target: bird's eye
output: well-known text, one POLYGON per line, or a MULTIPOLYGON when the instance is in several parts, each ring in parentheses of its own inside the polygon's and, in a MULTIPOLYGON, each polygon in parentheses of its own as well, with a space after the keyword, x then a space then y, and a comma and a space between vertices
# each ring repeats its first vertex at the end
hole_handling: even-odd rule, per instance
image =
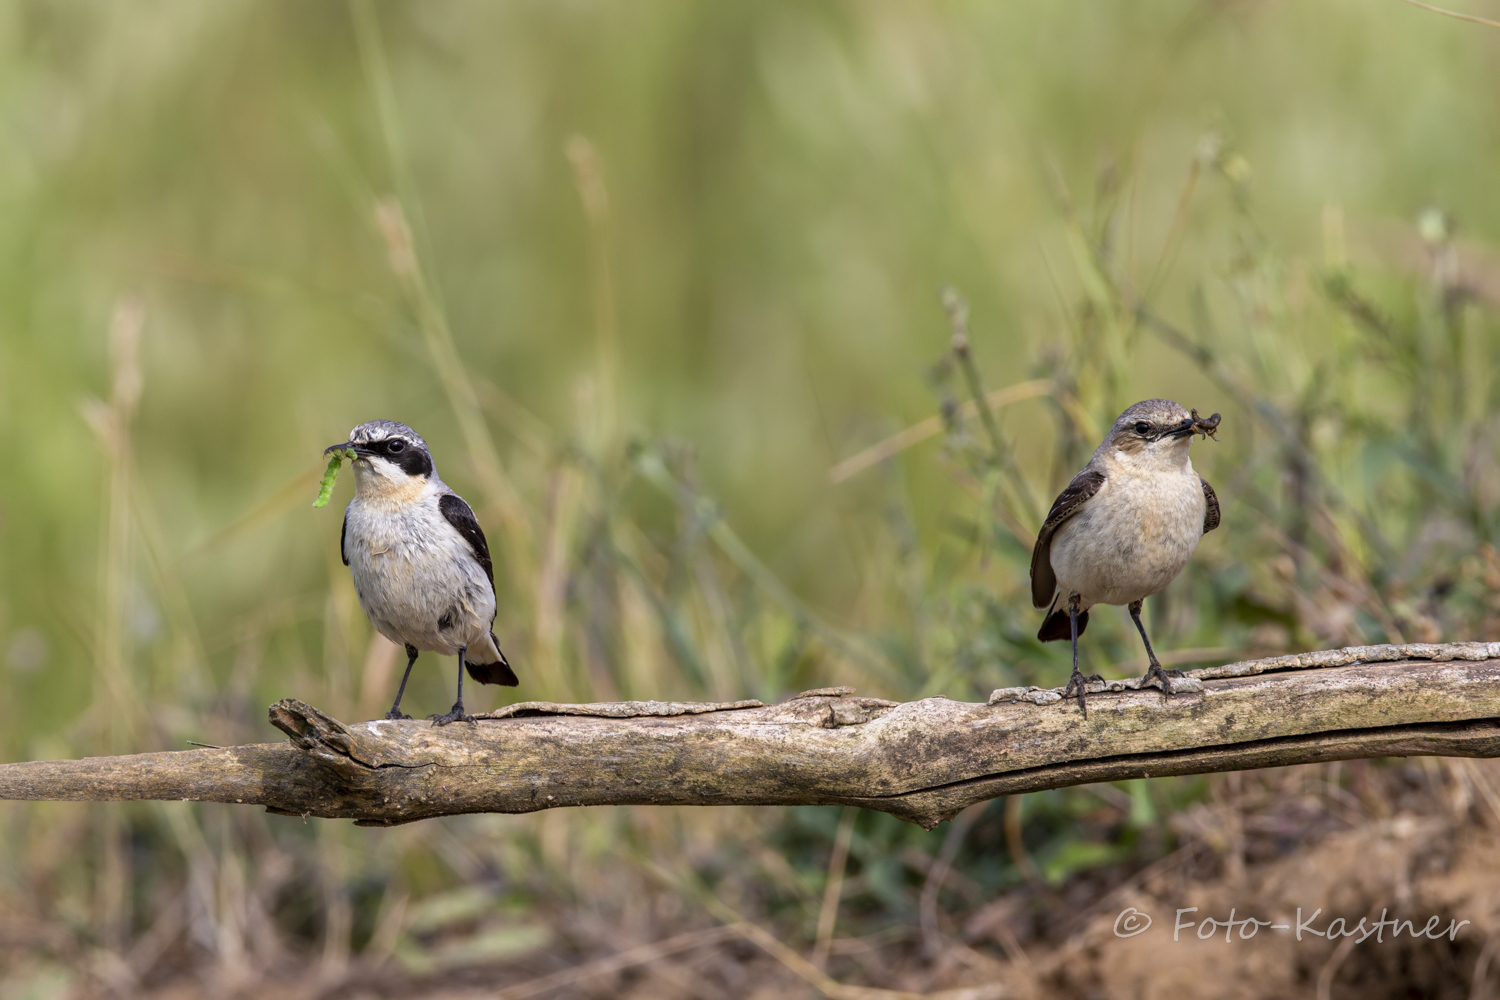
POLYGON ((393 440, 387 443, 387 452, 390 454, 399 454, 404 450, 405 446, 401 440, 393 440))
POLYGON ((1150 432, 1151 427, 1149 423, 1141 421, 1134 424, 1134 429, 1137 434, 1145 435, 1150 432))

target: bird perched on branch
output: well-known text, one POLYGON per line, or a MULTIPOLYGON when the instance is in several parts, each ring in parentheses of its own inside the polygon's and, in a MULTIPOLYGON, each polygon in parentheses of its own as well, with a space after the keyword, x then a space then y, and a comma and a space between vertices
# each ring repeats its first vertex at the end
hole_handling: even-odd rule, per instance
POLYGON ((409 660, 388 719, 410 719, 400 711, 401 698, 420 650, 459 657, 457 699, 448 714, 430 716, 436 725, 475 720, 465 712, 463 701, 464 671, 480 683, 516 686, 519 682, 491 631, 497 608, 492 563, 486 540, 470 506, 438 477, 426 442, 407 425, 381 419, 355 426, 347 442, 329 447, 354 452, 355 495, 346 509, 341 538, 341 558, 350 569, 361 606, 379 633, 404 647, 409 660))
POLYGON ((1102 677, 1085 678, 1078 669, 1078 639, 1088 624, 1089 608, 1096 604, 1126 605, 1145 645, 1149 666, 1141 684, 1160 687, 1165 697, 1171 693, 1171 678, 1183 676, 1179 670, 1164 671, 1150 643, 1140 613, 1144 599, 1163 590, 1181 571, 1204 533, 1219 527, 1219 503, 1213 488, 1195 472, 1188 455, 1193 434, 1214 435, 1221 415, 1204 418, 1165 398, 1135 403, 1121 414, 1084 469, 1077 474, 1052 505, 1033 550, 1030 573, 1034 606, 1050 609, 1037 635, 1040 641, 1072 639, 1073 669, 1063 697, 1077 691, 1081 709, 1086 717, 1085 682, 1102 677))

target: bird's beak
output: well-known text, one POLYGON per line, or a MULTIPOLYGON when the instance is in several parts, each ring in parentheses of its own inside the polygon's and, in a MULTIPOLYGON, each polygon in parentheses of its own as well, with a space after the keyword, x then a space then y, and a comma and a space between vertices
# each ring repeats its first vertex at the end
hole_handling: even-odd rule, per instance
POLYGON ((1178 426, 1167 432, 1167 436, 1174 438, 1179 438, 1187 437, 1195 433, 1197 422, 1194 418, 1189 417, 1184 419, 1178 426))
POLYGON ((358 450, 355 444, 351 441, 347 441, 339 444, 332 445, 324 449, 323 455, 326 455, 336 450, 358 450))

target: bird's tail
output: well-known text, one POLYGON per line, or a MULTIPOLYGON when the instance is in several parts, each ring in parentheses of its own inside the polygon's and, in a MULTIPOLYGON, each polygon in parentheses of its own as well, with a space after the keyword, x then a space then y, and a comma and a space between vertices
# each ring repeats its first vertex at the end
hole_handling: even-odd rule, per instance
MULTIPOLYGON (((1054 609, 1044 620, 1037 635, 1038 640, 1044 642, 1071 639, 1072 635, 1069 613, 1067 607, 1054 609)), ((1089 611, 1083 610, 1078 615, 1078 635, 1082 636, 1088 622, 1089 611)))
POLYGON ((520 682, 491 632, 486 642, 469 647, 465 656, 465 666, 470 676, 479 683, 507 686, 517 686, 520 682))

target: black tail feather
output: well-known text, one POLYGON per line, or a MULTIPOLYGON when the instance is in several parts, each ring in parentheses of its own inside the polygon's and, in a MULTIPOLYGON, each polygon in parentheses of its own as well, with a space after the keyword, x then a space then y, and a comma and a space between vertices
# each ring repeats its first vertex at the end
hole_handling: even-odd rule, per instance
MULTIPOLYGON (((476 663, 473 659, 465 658, 465 667, 469 675, 478 683, 506 686, 518 686, 519 679, 501 651, 499 662, 489 663, 476 663)), ((494 648, 499 651, 498 641, 494 648)))
MULTIPOLYGON (((1038 640, 1044 642, 1062 640, 1070 640, 1072 635, 1068 610, 1064 607, 1052 612, 1043 622, 1037 635, 1038 640)), ((1078 613, 1078 635, 1082 637, 1088 622, 1089 611, 1085 610, 1078 613)))

